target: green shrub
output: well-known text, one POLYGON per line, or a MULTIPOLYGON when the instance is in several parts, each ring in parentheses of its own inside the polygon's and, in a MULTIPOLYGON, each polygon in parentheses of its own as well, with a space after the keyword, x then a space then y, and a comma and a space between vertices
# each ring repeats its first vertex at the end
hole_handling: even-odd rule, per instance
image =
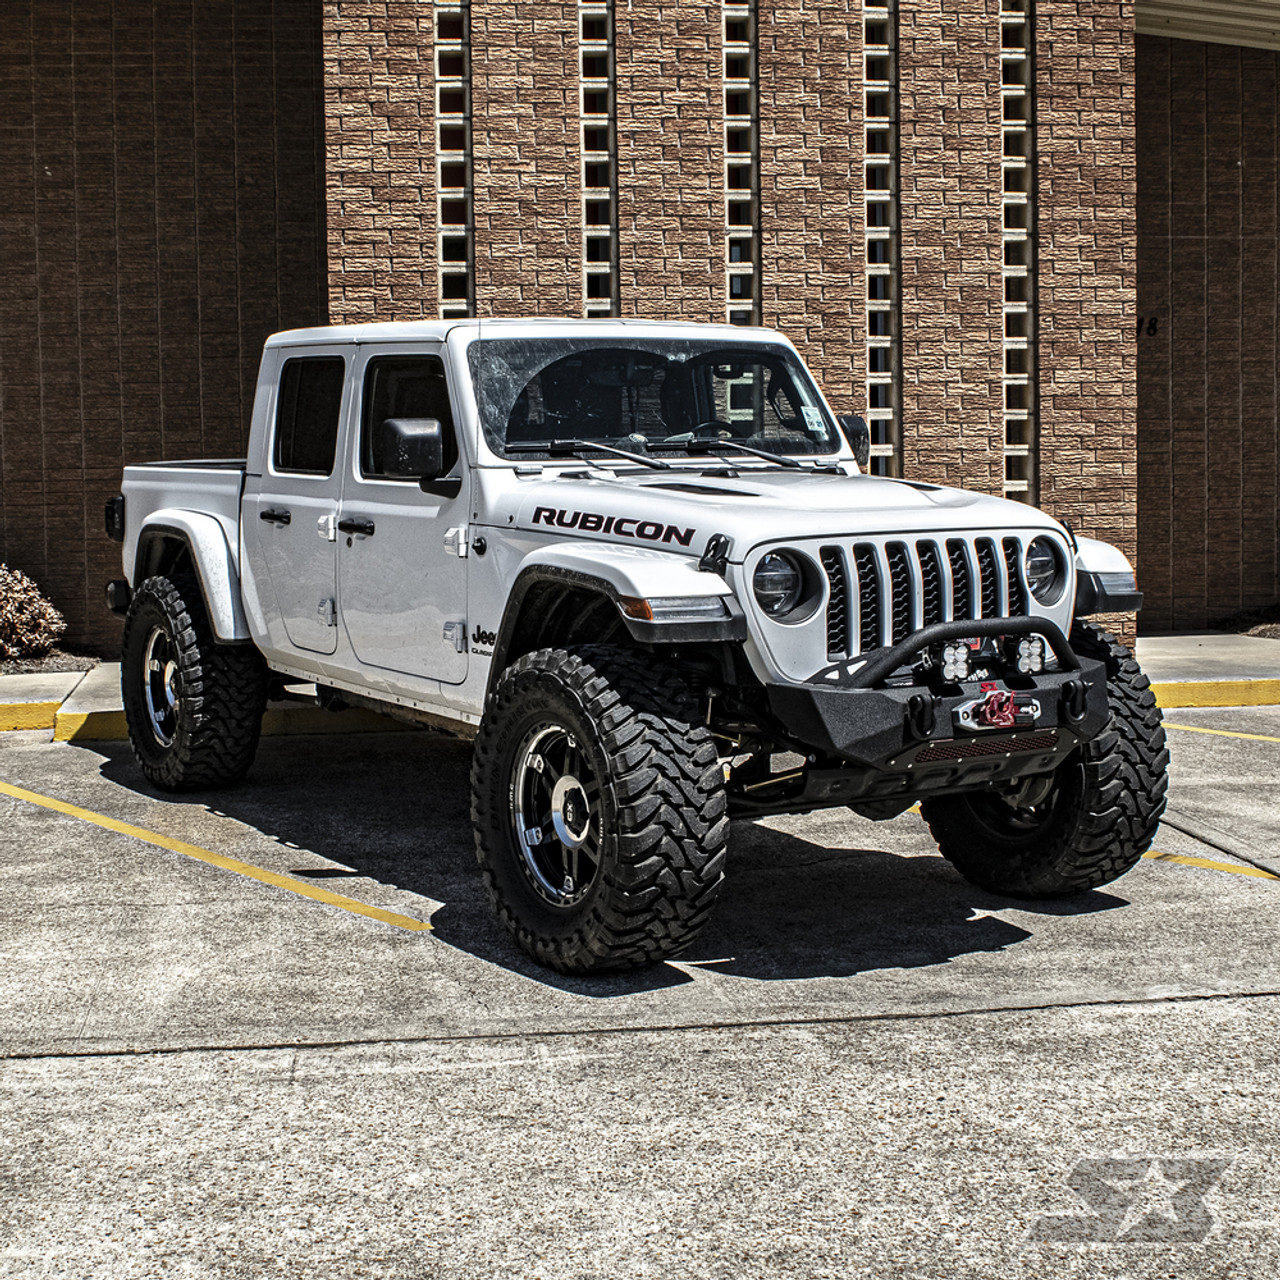
POLYGON ((21 571, 0 564, 0 658, 11 659, 40 657, 48 653, 65 631, 66 623, 59 611, 43 597, 35 583, 21 571))

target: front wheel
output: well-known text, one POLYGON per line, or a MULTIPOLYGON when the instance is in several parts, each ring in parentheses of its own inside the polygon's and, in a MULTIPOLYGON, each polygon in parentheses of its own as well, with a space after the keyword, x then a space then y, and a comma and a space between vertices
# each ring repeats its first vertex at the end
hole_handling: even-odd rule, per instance
POLYGON ((600 645, 536 651, 521 658, 502 674, 486 708, 476 741, 472 772, 472 813, 479 865, 497 915, 520 947, 544 965, 565 973, 635 968, 674 956, 692 942, 711 912, 721 885, 728 827, 722 771, 711 735, 699 721, 695 699, 671 669, 626 650, 600 645))
POLYGON ((1084 745, 1052 774, 1025 779, 1005 789, 927 799, 920 809, 942 853, 967 880, 996 893, 1025 898, 1064 896, 1107 884, 1128 871, 1148 849, 1165 806, 1168 756, 1161 716, 1148 681, 1128 650, 1094 624, 1077 623, 1070 640, 1077 654, 1105 662, 1111 719, 1100 735, 1084 745))
POLYGON ((241 781, 254 759, 267 695, 267 667, 253 646, 218 645, 207 618, 198 582, 186 574, 171 579, 159 576, 144 580, 134 595, 125 621, 121 657, 122 696, 131 746, 144 775, 156 786, 173 791, 214 787, 241 781))

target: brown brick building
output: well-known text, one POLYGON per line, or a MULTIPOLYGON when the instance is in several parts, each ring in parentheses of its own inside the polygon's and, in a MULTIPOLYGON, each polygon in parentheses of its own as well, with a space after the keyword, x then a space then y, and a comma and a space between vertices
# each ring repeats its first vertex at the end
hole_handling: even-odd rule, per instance
POLYGON ((269 331, 308 323, 462 315, 619 315, 760 322, 785 329, 806 354, 837 408, 867 408, 879 471, 951 482, 1032 501, 1137 555, 1149 630, 1185 627, 1280 596, 1277 407, 1280 38, 1243 3, 1109 0, 420 0, 10 0, 0 65, 0 558, 33 574, 70 618, 73 640, 111 650, 119 627, 101 603, 101 584, 119 570, 100 515, 126 461, 242 451, 259 346, 269 331))

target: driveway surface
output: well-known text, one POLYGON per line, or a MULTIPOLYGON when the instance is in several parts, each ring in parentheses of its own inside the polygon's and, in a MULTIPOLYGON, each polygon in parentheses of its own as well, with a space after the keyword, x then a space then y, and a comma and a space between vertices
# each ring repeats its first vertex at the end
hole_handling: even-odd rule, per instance
POLYGON ((1280 708, 1169 711, 1174 762, 1170 814, 1150 858, 1113 886, 1060 904, 1019 904, 967 886, 937 854, 918 816, 876 825, 840 812, 734 825, 727 887, 713 922, 687 957, 638 976, 566 980, 526 961, 491 919, 471 851, 465 745, 420 733, 265 739, 249 782, 229 792, 166 797, 144 785, 124 744, 53 744, 46 733, 8 733, 0 741, 0 780, 81 815, 0 793, 0 1276, 742 1277, 1273 1276, 1280 1274, 1280 959, 1276 945, 1280 883, 1251 864, 1280 862, 1280 708), (284 888, 98 824, 104 819, 284 879, 284 888), (353 903, 382 908, 398 925, 347 909, 353 903), (289 885, 320 887, 338 902, 299 896, 289 885))

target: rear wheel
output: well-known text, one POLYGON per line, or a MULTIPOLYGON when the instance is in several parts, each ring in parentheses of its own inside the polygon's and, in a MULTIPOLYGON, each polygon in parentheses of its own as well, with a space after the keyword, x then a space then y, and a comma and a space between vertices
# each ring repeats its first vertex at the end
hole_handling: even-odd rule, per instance
POLYGON ((133 596, 124 626, 121 672, 122 696, 132 750, 146 778, 166 790, 186 790, 222 786, 242 779, 254 759, 267 695, 267 669, 254 647, 216 644, 196 579, 186 575, 170 578, 155 576, 144 581, 133 596))
POLYGON ((1077 623, 1070 640, 1077 654, 1105 662, 1111 718, 1104 730, 1050 775, 1020 780, 1007 788, 966 795, 936 797, 921 804, 922 813, 943 855, 969 880, 993 892, 1027 898, 1069 895, 1109 883, 1129 870, 1149 847, 1165 805, 1168 757, 1161 717, 1148 681, 1128 650, 1093 624, 1077 623))
POLYGON ((713 740, 699 719, 693 697, 672 670, 629 651, 602 645, 540 650, 521 658, 503 673, 486 709, 476 742, 472 776, 472 812, 479 864, 498 917, 522 948, 541 963, 565 973, 633 968, 674 956, 692 942, 711 912, 721 884, 728 827, 722 774, 713 740))

